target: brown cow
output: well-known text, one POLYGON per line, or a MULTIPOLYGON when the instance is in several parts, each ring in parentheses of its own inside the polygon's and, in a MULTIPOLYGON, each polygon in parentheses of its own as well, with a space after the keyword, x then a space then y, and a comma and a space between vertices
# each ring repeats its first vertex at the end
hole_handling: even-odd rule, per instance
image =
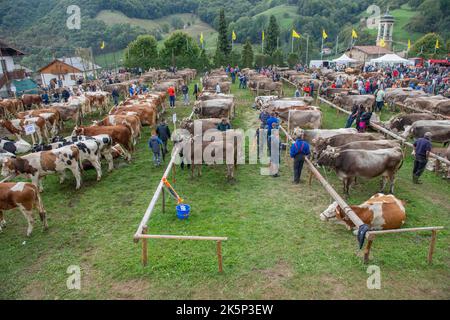
POLYGON ((58 134, 59 130, 63 129, 62 128, 62 121, 60 113, 58 109, 49 107, 51 108, 49 108, 32 110, 18 113, 17 117, 20 119, 24 119, 32 117, 40 117, 46 120, 52 126, 51 133, 54 135, 58 134))
POLYGON ((41 96, 37 94, 24 94, 22 97, 23 106, 26 108, 31 109, 33 105, 35 105, 39 107, 42 103, 43 102, 41 96))
MULTIPOLYGON (((48 134, 46 126, 46 119, 39 117, 31 117, 33 118, 20 119, 4 120, 0 120, 0 126, 4 127, 8 131, 12 134, 21 139, 23 134, 25 134, 25 127, 32 124, 34 125, 36 134, 37 134, 39 143, 40 145, 42 142, 42 136, 49 140, 48 134)), ((32 135, 33 143, 35 143, 34 139, 34 135, 32 135)))
POLYGON ((113 139, 113 143, 117 143, 122 145, 128 152, 132 152, 133 148, 132 137, 131 132, 129 128, 123 125, 117 125, 113 126, 94 126, 84 127, 86 126, 75 127, 71 135, 76 135, 76 136, 80 135, 91 136, 91 137, 102 134, 107 134, 113 139))
MULTIPOLYGON (((362 204, 357 206, 349 206, 363 222, 369 226, 370 230, 379 230, 398 229, 406 222, 406 214, 403 202, 392 195, 385 195, 381 193, 375 195, 362 204)), ((358 233, 354 224, 336 202, 333 202, 325 211, 321 213, 320 217, 322 221, 327 221, 336 218, 346 224, 349 229, 354 229, 358 233)))
POLYGON ((357 150, 351 149, 342 151, 326 150, 322 153, 318 160, 318 165, 328 166, 334 168, 339 178, 343 180, 344 192, 348 196, 351 184, 355 177, 373 178, 381 175, 383 177, 382 181, 381 192, 383 191, 387 183, 386 179, 390 179, 390 193, 393 193, 394 189, 395 174, 401 167, 403 163, 403 153, 401 148, 397 148, 373 150, 357 150))
POLYGON ((109 115, 100 121, 94 121, 94 124, 100 126, 106 126, 123 125, 127 126, 130 130, 133 138, 133 144, 135 145, 138 139, 141 135, 141 123, 139 117, 134 115, 109 115))
POLYGON ((131 106, 120 106, 110 111, 110 114, 115 115, 136 115, 139 117, 142 126, 153 126, 156 124, 157 118, 158 113, 157 112, 156 107, 149 105, 133 105, 131 106))
POLYGON ((369 133, 343 133, 345 134, 340 134, 327 138, 318 138, 315 142, 314 154, 314 158, 317 159, 320 155, 328 146, 335 147, 339 147, 348 143, 358 141, 370 141, 382 139, 381 135, 369 133))
POLYGON ((17 208, 21 211, 27 220, 28 224, 27 232, 27 236, 30 236, 33 230, 34 219, 33 216, 33 209, 36 208, 39 213, 41 221, 43 222, 44 230, 48 229, 45 209, 37 187, 30 183, 20 182, 12 182, 8 183, 0 183, 0 233, 6 224, 4 217, 3 211, 9 210, 17 208))

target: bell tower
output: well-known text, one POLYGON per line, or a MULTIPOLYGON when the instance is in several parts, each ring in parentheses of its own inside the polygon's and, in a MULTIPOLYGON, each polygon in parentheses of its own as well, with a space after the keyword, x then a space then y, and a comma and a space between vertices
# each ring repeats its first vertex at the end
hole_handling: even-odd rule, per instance
POLYGON ((376 44, 378 45, 376 46, 381 46, 382 42, 381 40, 384 40, 385 45, 385 49, 392 50, 393 38, 393 30, 395 19, 389 12, 389 6, 385 14, 380 17, 378 31, 377 40, 376 44))

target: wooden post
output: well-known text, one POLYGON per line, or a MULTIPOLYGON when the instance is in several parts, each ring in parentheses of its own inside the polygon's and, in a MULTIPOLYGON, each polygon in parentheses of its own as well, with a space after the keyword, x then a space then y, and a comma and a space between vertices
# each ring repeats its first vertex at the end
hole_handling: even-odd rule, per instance
POLYGON ((369 258, 370 252, 374 238, 374 236, 369 236, 367 240, 368 240, 364 253, 364 262, 366 265, 369 261, 369 258))
POLYGON ((221 240, 217 241, 217 250, 218 262, 218 266, 220 274, 222 271, 223 273, 222 260, 222 254, 221 245, 221 241, 219 241, 221 240))
POLYGON ((172 182, 175 183, 176 183, 176 169, 174 164, 172 167, 172 182))
POLYGON ((163 186, 162 191, 162 212, 165 213, 165 190, 163 186))
MULTIPOLYGON (((149 241, 145 238, 143 238, 142 241, 142 263, 144 267, 147 266, 148 262, 148 258, 147 241, 149 241)), ((144 226, 142 230, 142 234, 146 234, 147 232, 147 226, 144 226)))
POLYGON ((429 249, 428 256, 428 263, 431 264, 432 264, 432 259, 435 247, 436 238, 437 234, 437 232, 436 230, 432 230, 432 235, 429 249))
POLYGON ((439 174, 440 166, 440 162, 437 158, 435 161, 435 173, 438 174, 439 174))
POLYGON ((310 169, 309 182, 309 186, 311 186, 312 185, 313 173, 310 169))

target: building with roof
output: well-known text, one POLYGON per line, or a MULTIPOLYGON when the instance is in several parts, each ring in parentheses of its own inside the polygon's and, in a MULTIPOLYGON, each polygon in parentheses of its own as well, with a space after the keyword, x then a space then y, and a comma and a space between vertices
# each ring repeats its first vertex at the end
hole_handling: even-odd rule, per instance
POLYGON ((371 59, 375 59, 380 57, 386 54, 390 54, 393 53, 393 52, 383 47, 373 45, 371 46, 354 46, 346 52, 346 55, 350 58, 354 59, 360 62, 367 62, 371 60, 371 59))
POLYGON ((0 96, 7 97, 15 94, 16 90, 13 80, 25 79, 25 74, 24 70, 17 68, 14 61, 14 57, 24 56, 24 53, 1 40, 0 41, 0 96))
POLYGON ((389 8, 388 8, 386 13, 380 17, 380 22, 379 22, 377 38, 377 43, 376 41, 377 46, 382 46, 382 42, 384 42, 386 48, 390 50, 392 50, 393 38, 393 32, 395 19, 389 12, 389 8))
POLYGON ((78 79, 83 78, 85 79, 94 77, 95 73, 102 68, 92 62, 79 57, 71 57, 67 58, 55 59, 47 65, 38 70, 41 76, 42 85, 45 87, 51 86, 59 87, 59 83, 63 87, 69 87, 77 84, 78 79))

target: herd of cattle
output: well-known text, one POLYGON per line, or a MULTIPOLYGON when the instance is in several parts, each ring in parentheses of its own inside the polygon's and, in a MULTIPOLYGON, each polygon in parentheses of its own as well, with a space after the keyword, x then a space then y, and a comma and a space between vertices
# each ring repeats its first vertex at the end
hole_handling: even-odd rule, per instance
MULTIPOLYGON (((48 174, 58 174, 61 183, 64 183, 66 169, 71 171, 76 181, 76 189, 81 188, 81 175, 83 171, 92 168, 96 170, 98 180, 102 178, 101 160, 106 159, 109 171, 114 169, 113 159, 120 157, 131 162, 131 155, 138 140, 141 136, 141 127, 146 126, 155 126, 159 117, 165 110, 166 91, 158 91, 154 90, 148 93, 131 97, 122 102, 117 106, 112 107, 105 117, 89 126, 81 126, 77 120, 71 135, 67 137, 58 136, 62 129, 67 113, 65 109, 73 110, 77 117, 71 119, 78 120, 82 116, 91 112, 96 107, 101 110, 107 110, 110 104, 110 94, 106 92, 94 92, 72 97, 65 104, 53 104, 42 109, 41 102, 37 98, 33 104, 34 109, 24 111, 25 103, 18 103, 16 109, 10 108, 0 123, 8 136, 15 136, 17 139, 2 138, 0 144, 1 175, 9 179, 20 177, 30 179, 32 183, 18 182, 0 182, 0 228, 5 225, 3 211, 15 208, 19 208, 27 219, 28 223, 27 235, 31 234, 34 222, 32 209, 37 208, 46 228, 45 211, 39 192, 43 192, 42 179, 48 174), (25 125, 33 124, 37 132, 42 132, 39 136, 39 142, 32 145, 22 138, 26 131, 25 125), (40 138, 45 137, 46 143, 40 138)), ((196 74, 189 72, 191 80, 196 74)), ((153 88, 158 87, 158 83, 154 83, 153 88)))

